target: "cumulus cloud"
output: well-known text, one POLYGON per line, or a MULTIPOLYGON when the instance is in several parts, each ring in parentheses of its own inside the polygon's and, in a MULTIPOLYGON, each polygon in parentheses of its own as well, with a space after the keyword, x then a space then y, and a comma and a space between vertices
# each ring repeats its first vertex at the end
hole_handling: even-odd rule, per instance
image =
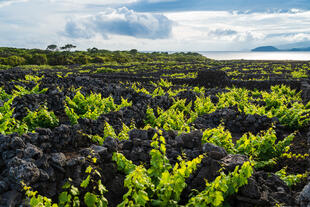
POLYGON ((65 26, 65 35, 69 36, 67 37, 78 38, 84 38, 89 39, 95 36, 94 31, 90 29, 87 28, 88 25, 86 24, 82 24, 72 20, 71 20, 67 22, 65 26))
POLYGON ((96 15, 91 15, 82 17, 74 18, 68 21, 65 28, 65 35, 70 37, 77 38, 90 38, 98 34, 102 35, 104 38, 108 38, 109 35, 121 35, 130 36, 138 38, 153 39, 164 39, 169 37, 171 33, 173 22, 165 16, 161 14, 145 13, 137 13, 124 7, 116 9, 110 8, 96 15))

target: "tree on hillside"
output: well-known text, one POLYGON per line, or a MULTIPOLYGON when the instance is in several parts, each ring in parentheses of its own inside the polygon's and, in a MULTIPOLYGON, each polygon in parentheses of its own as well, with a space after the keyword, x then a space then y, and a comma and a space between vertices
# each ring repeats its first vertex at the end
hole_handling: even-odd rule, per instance
POLYGON ((76 48, 76 46, 71 44, 67 44, 64 46, 59 48, 62 50, 70 51, 71 49, 76 48))
POLYGON ((91 48, 88 48, 87 51, 91 53, 95 53, 99 51, 99 49, 95 47, 91 48))
POLYGON ((57 49, 57 45, 53 44, 49 45, 48 45, 46 49, 47 50, 53 51, 57 49))
POLYGON ((129 51, 131 55, 132 53, 134 55, 138 53, 138 50, 136 49, 132 49, 129 51))

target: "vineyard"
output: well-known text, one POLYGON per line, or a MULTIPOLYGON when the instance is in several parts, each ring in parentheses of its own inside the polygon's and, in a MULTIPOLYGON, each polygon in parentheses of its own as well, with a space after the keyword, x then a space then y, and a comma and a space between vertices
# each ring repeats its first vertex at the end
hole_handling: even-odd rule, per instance
POLYGON ((187 206, 310 206, 310 163, 309 157, 310 135, 310 62, 218 61, 200 58, 187 60, 183 57, 169 60, 54 66, 45 65, 3 66, 0 71, 0 206, 50 206, 54 207, 81 206, 187 206))

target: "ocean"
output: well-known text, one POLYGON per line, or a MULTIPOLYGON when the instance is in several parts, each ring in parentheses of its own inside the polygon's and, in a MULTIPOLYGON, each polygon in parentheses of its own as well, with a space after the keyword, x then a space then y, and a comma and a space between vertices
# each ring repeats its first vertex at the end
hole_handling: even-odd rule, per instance
POLYGON ((287 60, 306 61, 310 61, 310 52, 295 52, 291 51, 271 52, 251 52, 221 51, 215 51, 217 52, 209 51, 211 52, 205 51, 199 52, 199 53, 209 58, 217 60, 242 60, 240 59, 247 60, 287 60))

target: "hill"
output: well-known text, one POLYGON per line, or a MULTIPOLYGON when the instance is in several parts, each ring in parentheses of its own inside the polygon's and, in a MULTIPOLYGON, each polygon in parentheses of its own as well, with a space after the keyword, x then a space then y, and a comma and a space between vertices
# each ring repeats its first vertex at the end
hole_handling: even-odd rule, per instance
POLYGON ((257 48, 250 50, 253 51, 281 51, 277 48, 272 46, 260 46, 262 47, 257 47, 257 48))
POLYGON ((252 51, 267 51, 265 52, 270 51, 310 51, 310 47, 302 47, 298 48, 282 49, 278 49, 277 47, 271 46, 260 46, 262 47, 258 47, 251 50, 252 51))

